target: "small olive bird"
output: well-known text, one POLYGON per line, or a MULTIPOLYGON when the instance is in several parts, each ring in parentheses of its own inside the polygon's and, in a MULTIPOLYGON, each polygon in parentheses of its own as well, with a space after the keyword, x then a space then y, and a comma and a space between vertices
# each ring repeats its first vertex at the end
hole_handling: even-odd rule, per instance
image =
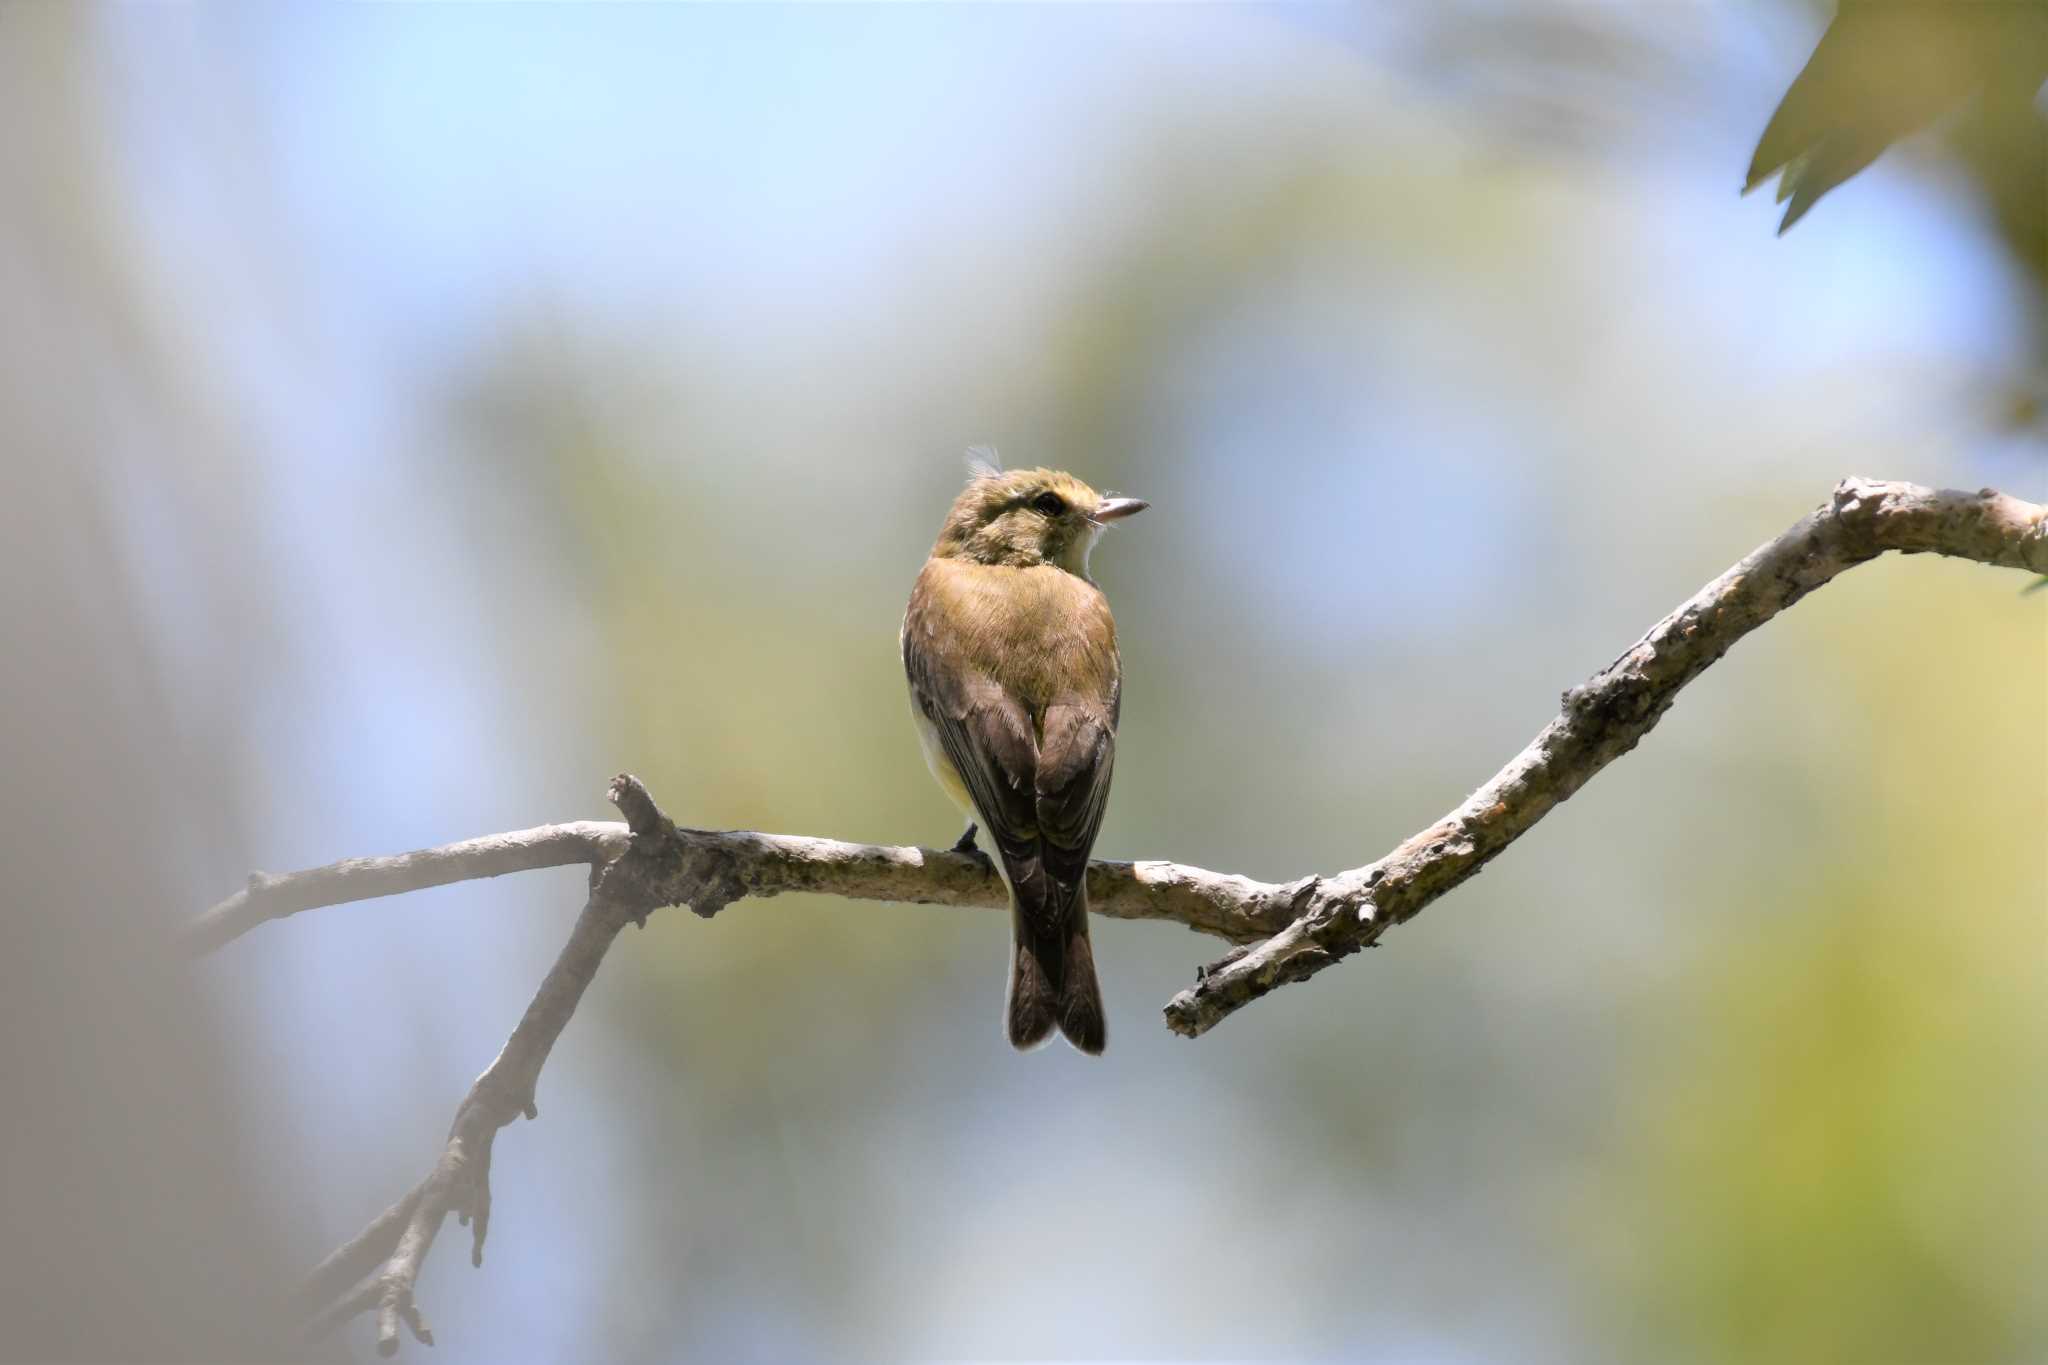
POLYGON ((1006 1015, 1008 1039, 1019 1050, 1039 1045, 1057 1028, 1081 1052, 1099 1055, 1106 1042, 1106 1022, 1089 942, 1085 874, 1109 794, 1120 705, 1120 659, 1108 600, 1088 576, 1089 552, 1103 528, 1148 506, 1137 498, 1105 497, 1069 474, 1042 469, 1003 471, 989 457, 974 461, 967 486, 954 503, 912 592, 900 641, 914 712, 928 766, 971 821, 957 848, 971 850, 977 822, 994 844, 994 863, 1009 890, 1014 934, 1006 1015))

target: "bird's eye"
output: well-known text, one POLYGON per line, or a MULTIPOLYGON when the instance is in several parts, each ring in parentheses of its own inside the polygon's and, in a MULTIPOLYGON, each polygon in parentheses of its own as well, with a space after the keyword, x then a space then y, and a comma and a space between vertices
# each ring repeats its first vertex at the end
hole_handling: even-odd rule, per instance
POLYGON ((1037 496, 1032 502, 1032 506, 1038 511, 1047 516, 1057 518, 1065 513, 1067 506, 1063 498, 1056 493, 1048 491, 1037 496))

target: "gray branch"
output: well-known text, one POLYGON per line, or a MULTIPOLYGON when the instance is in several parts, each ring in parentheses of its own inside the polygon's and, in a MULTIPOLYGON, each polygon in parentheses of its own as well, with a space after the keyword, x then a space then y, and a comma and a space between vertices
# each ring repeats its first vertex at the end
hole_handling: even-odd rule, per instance
POLYGON ((1609 763, 1633 748, 1656 725, 1681 690, 1740 639, 1842 572, 1890 551, 1940 554, 2048 575, 2048 509, 1988 489, 1970 493, 1850 478, 1838 485, 1830 501, 1736 564, 1661 621, 1605 669, 1563 694, 1561 711, 1522 752, 1454 810, 1374 863, 1333 876, 1314 888, 1296 922, 1256 947, 1213 964, 1164 1007, 1169 1028, 1196 1037, 1247 1003, 1288 982, 1302 981, 1366 946, 1472 876, 1609 763))
MULTIPOLYGON (((1280 985, 1305 979, 1361 949, 1463 882, 1652 729, 1682 689, 1744 636, 1844 570, 1888 552, 1940 554, 2048 575, 2048 509, 1989 490, 1968 493, 1854 479, 1839 484, 1831 500, 1707 585, 1597 675, 1564 693, 1562 710, 1522 753, 1451 812, 1371 865, 1275 885, 1166 862, 1092 862, 1087 875, 1091 910, 1115 918, 1170 920, 1239 944, 1164 1007, 1169 1028, 1193 1037, 1280 985)), ((983 854, 675 826, 636 779, 621 775, 609 793, 627 823, 575 822, 486 837, 392 857, 352 860, 281 876, 253 874, 247 887, 188 924, 181 937, 193 951, 211 951, 264 922, 320 907, 548 866, 589 864, 591 895, 568 941, 505 1047, 463 1098, 440 1158, 420 1184, 314 1270, 301 1299, 316 1331, 375 1309, 380 1353, 396 1352, 401 1322, 423 1343, 433 1340, 413 1296, 421 1266, 449 1212, 473 1226, 472 1261, 479 1266, 490 1214, 489 1163, 495 1133, 521 1114, 534 1118, 538 1073, 620 928, 666 905, 685 905, 706 918, 738 899, 804 891, 867 900, 1004 908, 1007 894, 983 854)))
MULTIPOLYGON (((179 939, 194 953, 207 953, 270 921, 313 909, 552 866, 607 864, 629 846, 629 830, 624 823, 581 821, 494 835, 399 855, 348 860, 301 872, 251 875, 248 886, 180 928, 179 939)), ((1006 909, 1006 893, 985 854, 915 847, 858 844, 823 838, 672 827, 664 837, 674 866, 715 868, 726 893, 720 903, 803 891, 862 900, 1006 909)), ((1091 911, 1114 918, 1171 920, 1236 943, 1258 942, 1295 919, 1304 882, 1270 884, 1170 863, 1095 861, 1087 874, 1091 911)), ((658 903, 683 904, 691 898, 678 894, 658 903)))
POLYGON ((251 873, 246 887, 182 927, 179 938, 191 951, 203 953, 222 946, 264 922, 316 908, 395 895, 436 886, 548 867, 608 861, 624 849, 628 828, 623 824, 581 821, 488 836, 394 856, 351 859, 310 870, 283 874, 251 873))
MULTIPOLYGON (((636 779, 622 775, 612 783, 611 797, 631 821, 628 827, 599 826, 599 835, 585 841, 593 856, 614 855, 593 865, 589 898, 564 946, 501 1052, 472 1085, 459 1107, 435 1166, 418 1186, 318 1266, 298 1295, 316 1335, 362 1312, 376 1310, 379 1353, 388 1357, 398 1350, 400 1324, 429 1346, 434 1337, 414 1297, 418 1275, 445 1219, 451 1212, 472 1228, 471 1264, 481 1266, 491 1210, 489 1172, 494 1136, 517 1117, 536 1118, 538 1074, 614 939, 628 921, 643 921, 651 908, 643 889, 656 881, 692 900, 698 893, 683 869, 670 866, 672 826, 636 779), (650 862, 663 864, 664 877, 651 875, 650 862)), ((392 879, 412 875, 428 886, 448 879, 449 848, 403 858, 372 860, 374 884, 393 890, 392 879)), ((512 838, 451 846, 485 862, 474 876, 496 875, 549 840, 512 838)), ((567 860, 556 857, 532 865, 554 865, 567 860)))

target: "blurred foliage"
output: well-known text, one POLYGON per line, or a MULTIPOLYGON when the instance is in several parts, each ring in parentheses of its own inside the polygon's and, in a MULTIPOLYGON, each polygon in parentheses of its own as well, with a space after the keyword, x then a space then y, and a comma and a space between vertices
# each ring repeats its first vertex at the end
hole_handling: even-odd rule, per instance
POLYGON ((2032 335, 1982 397, 1983 416, 2038 451, 2048 436, 2048 125, 2038 95, 2048 75, 2048 4, 2041 0, 1796 0, 1772 6, 1582 6, 1542 0, 1451 0, 1435 6, 1382 13, 1371 6, 1345 10, 1344 25, 1457 118, 1483 126, 1491 136, 1544 151, 1604 160, 1679 161, 1689 140, 1722 146, 1724 131, 1752 122, 1759 130, 1743 188, 1747 193, 1782 170, 1776 198, 1789 203, 1780 232, 1885 153, 1927 170, 1930 188, 1978 211, 2019 273, 2032 335), (1727 29, 1760 30, 1793 77, 1768 92, 1733 73, 1727 29), (1808 52, 1803 68, 1791 65, 1795 51, 1808 52))
POLYGON ((1830 23, 1758 140, 1745 185, 1745 192, 1783 169, 1775 197, 1787 206, 1781 233, 1806 213, 1822 195, 1858 173, 1898 141, 1933 127, 1948 156, 1967 178, 2009 256, 2026 281, 2033 332, 2032 356, 2015 359, 2012 376, 1991 395, 1990 417, 2039 443, 2048 436, 2048 185, 2048 122, 2037 98, 2048 76, 2048 4, 2040 0, 1841 0, 1830 23))
POLYGON ((1803 70, 1791 85, 1760 139, 1744 187, 1750 189, 1782 170, 1778 199, 1788 205, 1781 232, 1800 219, 1820 197, 1870 164, 1890 145, 1975 97, 1953 136, 1957 150, 1983 187, 2010 242, 2031 259, 2048 249, 2048 135, 2034 100, 2048 74, 2048 3, 2038 0, 1987 3, 1971 0, 1844 0, 1803 70))
POLYGON ((1972 182, 2007 250, 2030 282, 2035 340, 2031 372, 2018 375, 2002 400, 2004 422, 2012 429, 2048 433, 2041 410, 2048 393, 2048 124, 2037 98, 2048 76, 2048 0, 1841 0, 1837 12, 1760 137, 1746 180, 1745 191, 1782 171, 1776 197, 1787 206, 1780 233, 1798 221, 1820 197, 1863 169, 1897 141, 1941 120, 1943 144, 1972 182))
POLYGON ((1970 572, 1890 564, 1852 593, 1833 589, 1802 684, 1856 713, 1869 774, 1811 814, 1832 832, 1830 856, 1799 870, 1756 866, 1717 889, 1720 898, 1750 905, 1716 910, 1707 886, 1676 888, 1704 918, 1697 960, 1676 990, 1640 1012, 1611 1166, 1586 1182, 1581 1213, 1637 1353, 1675 1360, 2003 1361, 2030 1358, 2048 1333, 2038 1276, 2048 1261, 2048 1103, 2034 1080, 2048 1063, 2041 1009, 2040 914, 2048 902, 2048 867, 1997 851, 2037 847, 2048 813, 2043 680, 2003 666, 2041 648, 2041 621, 1995 597, 1961 592, 1970 572))

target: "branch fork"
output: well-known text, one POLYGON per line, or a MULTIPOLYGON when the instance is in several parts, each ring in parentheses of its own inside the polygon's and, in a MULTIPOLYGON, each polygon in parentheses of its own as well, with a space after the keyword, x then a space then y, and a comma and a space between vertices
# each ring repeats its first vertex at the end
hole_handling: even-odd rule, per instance
MULTIPOLYGON (((540 1070, 612 941, 628 922, 639 924, 663 904, 686 903, 707 918, 743 891, 727 856, 688 844, 637 778, 622 774, 612 782, 609 797, 627 819, 628 836, 616 857, 593 862, 590 897, 566 944, 503 1050, 474 1083, 459 1105, 441 1154, 421 1184, 315 1270, 298 1295, 316 1335, 360 1313, 375 1309, 377 1349, 387 1358, 398 1350, 401 1324, 421 1343, 433 1345, 433 1335, 415 1299, 418 1275, 447 1215, 472 1228, 471 1262, 480 1268, 491 1215, 490 1162, 496 1133, 518 1118, 537 1119, 536 1089, 540 1070)), ((584 845, 601 854, 621 846, 607 836, 584 845)))

